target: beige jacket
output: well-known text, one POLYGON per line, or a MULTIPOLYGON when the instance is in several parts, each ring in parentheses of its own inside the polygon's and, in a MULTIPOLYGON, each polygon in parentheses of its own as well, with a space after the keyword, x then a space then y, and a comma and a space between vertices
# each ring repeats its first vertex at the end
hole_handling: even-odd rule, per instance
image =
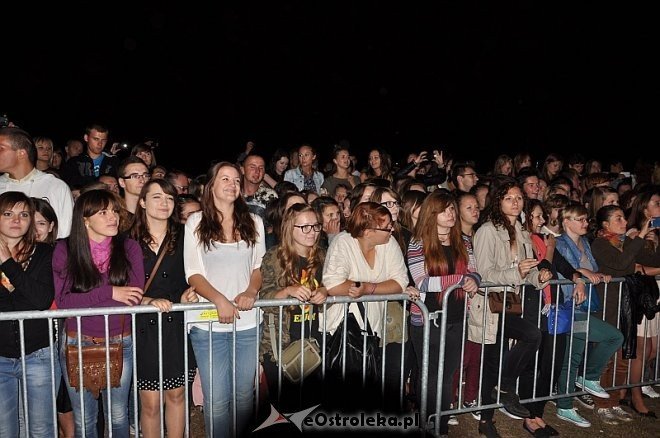
MULTIPOLYGON (((498 229, 491 222, 487 222, 479 228, 475 234, 473 244, 477 267, 477 272, 482 276, 482 281, 505 286, 488 288, 489 292, 506 290, 520 293, 520 287, 515 287, 527 282, 531 284, 537 289, 541 289, 549 283, 539 283, 538 277, 539 273, 537 268, 532 268, 525 278, 521 277, 514 257, 510 248, 510 241, 508 233, 504 228, 498 229)), ((473 342, 481 343, 485 331, 485 344, 496 344, 499 315, 491 313, 484 296, 476 294, 471 302, 468 318, 468 339, 473 342), (484 306, 486 310, 486 319, 484 327, 484 306)), ((532 250, 533 245, 529 233, 522 229, 522 225, 516 221, 516 232, 517 254, 518 261, 533 257, 532 250)))

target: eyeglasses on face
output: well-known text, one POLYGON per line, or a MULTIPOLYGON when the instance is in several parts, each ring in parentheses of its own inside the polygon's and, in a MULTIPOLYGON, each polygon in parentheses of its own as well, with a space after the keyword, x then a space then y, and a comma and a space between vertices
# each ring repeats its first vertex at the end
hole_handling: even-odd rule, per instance
POLYGON ((577 222, 584 223, 588 222, 588 219, 586 217, 583 217, 579 218, 569 218, 573 221, 577 222))
POLYGON ((461 175, 459 175, 465 177, 470 176, 474 176, 477 174, 475 173, 465 173, 461 175))
POLYGON ((400 206, 400 202, 396 201, 384 201, 379 204, 388 208, 392 208, 395 206, 400 206))
POLYGON ((149 180, 152 176, 148 173, 143 173, 141 174, 137 173, 133 173, 126 176, 122 177, 124 179, 128 179, 139 180, 137 179, 145 180, 149 180))
POLYGON ((323 224, 317 223, 315 224, 294 225, 292 225, 296 228, 299 228, 303 234, 309 234, 312 230, 315 232, 320 232, 322 229, 323 224))
POLYGON ((376 227, 370 228, 370 229, 378 231, 392 232, 394 224, 390 222, 386 227, 382 228, 376 227))
POLYGON ((189 188, 189 186, 184 186, 173 184, 175 188, 183 192, 188 192, 189 188))

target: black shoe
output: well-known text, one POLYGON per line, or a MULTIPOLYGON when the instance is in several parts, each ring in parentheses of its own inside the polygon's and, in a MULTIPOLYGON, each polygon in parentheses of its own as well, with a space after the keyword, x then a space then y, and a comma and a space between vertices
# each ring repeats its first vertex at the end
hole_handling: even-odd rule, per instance
POLYGON ((637 414, 642 417, 647 418, 657 419, 657 417, 654 411, 641 412, 636 409, 634 405, 631 400, 629 407, 637 414))
POLYGON ((539 438, 546 438, 550 436, 549 431, 545 428, 540 428, 540 427, 534 430, 530 429, 527 425, 526 421, 523 421, 523 428, 534 437, 539 438))
POLYGON ((493 421, 480 421, 478 429, 480 435, 484 435, 488 438, 501 438, 494 425, 493 421))
POLYGON ((559 436, 559 432, 551 426, 549 424, 545 424, 547 425, 543 428, 548 431, 548 436, 559 436))
MULTIPOLYGON (((530 414, 529 410, 520 404, 518 395, 512 391, 506 392, 500 389, 499 393, 500 397, 500 401, 503 405, 506 411, 515 416, 522 418, 528 418, 530 414)), ((491 396, 493 400, 497 401, 498 389, 493 389, 491 396)))

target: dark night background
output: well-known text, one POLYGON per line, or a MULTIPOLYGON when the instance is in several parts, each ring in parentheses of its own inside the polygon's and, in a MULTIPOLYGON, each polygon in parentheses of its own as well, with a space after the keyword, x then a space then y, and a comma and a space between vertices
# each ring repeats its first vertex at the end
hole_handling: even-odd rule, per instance
POLYGON ((127 140, 134 143, 148 137, 159 139, 158 160, 166 165, 180 167, 195 174, 205 171, 211 160, 235 157, 248 139, 255 139, 258 150, 267 155, 277 147, 294 147, 307 140, 325 155, 333 143, 347 138, 364 166, 368 148, 381 145, 399 159, 412 150, 440 148, 477 161, 484 172, 497 154, 530 150, 538 161, 551 151, 609 158, 606 148, 614 148, 618 157, 625 157, 628 168, 644 149, 651 160, 657 159, 657 23, 655 12, 630 5, 589 2, 561 6, 544 2, 433 2, 433 6, 407 2, 284 2, 212 5, 181 1, 172 6, 115 2, 53 2, 48 6, 8 6, 2 14, 4 49, 2 53, 0 110, 29 132, 53 137, 59 145, 71 137, 81 138, 86 123, 97 119, 111 127, 111 141, 127 140))

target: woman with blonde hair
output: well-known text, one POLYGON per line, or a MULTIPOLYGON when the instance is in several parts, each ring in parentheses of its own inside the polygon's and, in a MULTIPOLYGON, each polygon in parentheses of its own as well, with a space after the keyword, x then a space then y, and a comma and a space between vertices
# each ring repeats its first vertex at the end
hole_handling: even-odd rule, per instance
MULTIPOLYGON (((304 204, 294 204, 284 214, 281 229, 281 238, 278 244, 267 251, 262 261, 261 269, 263 284, 258 297, 263 300, 296 298, 305 304, 284 307, 282 311, 282 330, 280 334, 279 307, 265 307, 264 312, 265 322, 261 338, 260 353, 272 400, 280 408, 297 408, 299 399, 296 395, 299 385, 290 384, 288 380, 282 379, 282 400, 277 400, 278 378, 278 358, 279 339, 283 352, 290 343, 300 339, 314 337, 320 345, 321 341, 318 322, 319 306, 326 301, 327 291, 322 282, 322 272, 325 259, 325 251, 319 246, 322 223, 317 212, 311 206, 304 204)), ((306 388, 306 394, 311 388, 306 388)))

